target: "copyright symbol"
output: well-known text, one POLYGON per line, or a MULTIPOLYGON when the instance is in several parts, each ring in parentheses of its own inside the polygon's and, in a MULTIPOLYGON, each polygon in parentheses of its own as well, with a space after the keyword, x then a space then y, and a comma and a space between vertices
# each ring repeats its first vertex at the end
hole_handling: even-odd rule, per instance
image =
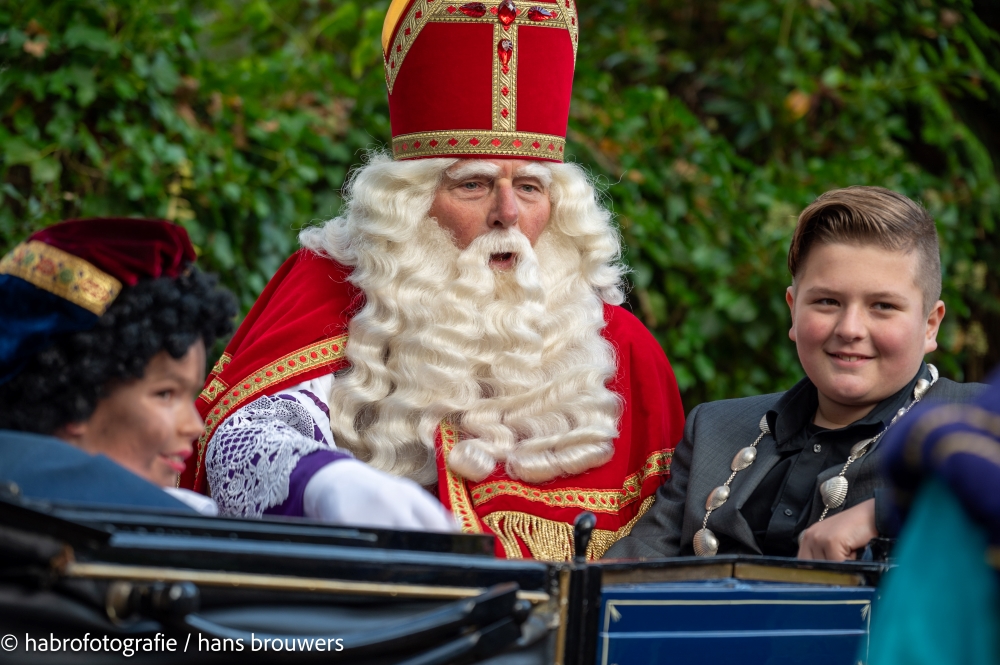
POLYGON ((12 651, 16 649, 18 644, 17 638, 12 634, 6 634, 0 641, 0 646, 6 651, 12 651))

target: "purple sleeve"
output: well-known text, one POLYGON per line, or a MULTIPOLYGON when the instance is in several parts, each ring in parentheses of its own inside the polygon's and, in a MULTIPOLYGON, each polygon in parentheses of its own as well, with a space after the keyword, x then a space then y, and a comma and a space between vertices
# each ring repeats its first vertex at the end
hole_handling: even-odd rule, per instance
POLYGON ((273 515, 297 517, 304 517, 304 492, 308 483, 317 472, 329 463, 343 459, 353 459, 350 454, 334 450, 318 450, 302 457, 291 473, 289 479, 289 490, 287 499, 280 504, 268 508, 263 511, 265 515, 273 515))

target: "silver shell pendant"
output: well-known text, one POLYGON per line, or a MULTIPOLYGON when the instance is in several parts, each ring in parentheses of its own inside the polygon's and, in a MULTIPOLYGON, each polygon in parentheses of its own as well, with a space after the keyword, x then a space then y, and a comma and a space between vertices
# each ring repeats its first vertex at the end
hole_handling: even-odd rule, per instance
POLYGON ((916 384, 913 393, 914 400, 917 401, 921 400, 926 393, 929 388, 931 384, 925 379, 919 379, 916 384))
POLYGON ((707 528, 702 528, 695 533, 693 539, 693 547, 694 551, 697 556, 708 557, 717 555, 719 544, 718 539, 712 531, 707 528))
POLYGON ((820 487, 820 493, 825 507, 832 509, 842 505, 846 498, 848 490, 848 482, 845 477, 838 475, 823 482, 820 487))
POLYGON ((707 498, 706 503, 706 510, 715 510, 724 504, 728 499, 730 495, 730 487, 723 485, 713 489, 707 498))
POLYGON ((865 453, 868 445, 875 439, 873 438, 868 438, 857 443, 852 447, 849 453, 849 456, 856 459, 865 453))
POLYGON ((742 470, 750 466, 755 460, 757 452, 756 447, 752 446, 741 448, 734 457, 731 464, 731 470, 735 472, 742 470))

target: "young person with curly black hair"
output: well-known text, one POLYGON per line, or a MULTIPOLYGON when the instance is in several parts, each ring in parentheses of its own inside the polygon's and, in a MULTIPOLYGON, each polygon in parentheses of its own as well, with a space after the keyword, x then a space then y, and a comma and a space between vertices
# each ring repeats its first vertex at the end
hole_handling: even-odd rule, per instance
MULTIPOLYGON (((236 308, 233 296, 193 265, 195 253, 183 228, 168 222, 134 219, 92 219, 63 222, 33 235, 0 260, 0 481, 8 481, 26 496, 53 500, 184 509, 185 504, 207 515, 219 512, 211 498, 175 487, 205 426, 194 404, 205 380, 206 348, 231 331, 236 308)), ((350 459, 354 473, 335 482, 310 482, 309 492, 332 504, 347 504, 346 496, 366 495, 389 524, 405 528, 451 529, 436 502, 416 486, 364 468, 364 464, 350 459)), ((323 461, 351 457, 329 445, 322 450, 323 461)), ((337 516, 356 525, 370 523, 370 515, 337 516)))
POLYGON ((35 234, 0 261, 0 303, 4 312, 0 349, 0 430, 7 430, 0 439, 0 477, 14 483, 21 492, 41 498, 181 507, 168 497, 138 482, 137 477, 168 490, 184 503, 209 514, 217 512, 213 503, 196 494, 172 489, 203 425, 193 404, 204 377, 206 348, 231 331, 236 308, 233 296, 208 275, 193 266, 195 255, 184 229, 168 222, 131 219, 95 219, 67 221, 35 234))

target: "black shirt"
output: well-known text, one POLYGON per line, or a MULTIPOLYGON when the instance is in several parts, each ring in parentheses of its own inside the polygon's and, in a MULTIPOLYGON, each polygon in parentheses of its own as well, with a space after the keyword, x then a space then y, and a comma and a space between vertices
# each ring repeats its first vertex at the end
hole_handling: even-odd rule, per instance
POLYGON ((930 379, 926 366, 922 365, 920 370, 907 385, 878 404, 868 415, 846 427, 834 430, 821 428, 812 423, 818 404, 817 389, 807 377, 785 393, 766 415, 768 424, 775 437, 780 460, 768 473, 741 508, 741 513, 753 531, 756 540, 764 555, 795 557, 798 551, 797 536, 807 527, 814 501, 822 502, 817 485, 817 477, 831 467, 841 468, 846 462, 851 448, 861 440, 875 436, 888 426, 896 412, 910 403, 916 381, 922 377, 930 379))

